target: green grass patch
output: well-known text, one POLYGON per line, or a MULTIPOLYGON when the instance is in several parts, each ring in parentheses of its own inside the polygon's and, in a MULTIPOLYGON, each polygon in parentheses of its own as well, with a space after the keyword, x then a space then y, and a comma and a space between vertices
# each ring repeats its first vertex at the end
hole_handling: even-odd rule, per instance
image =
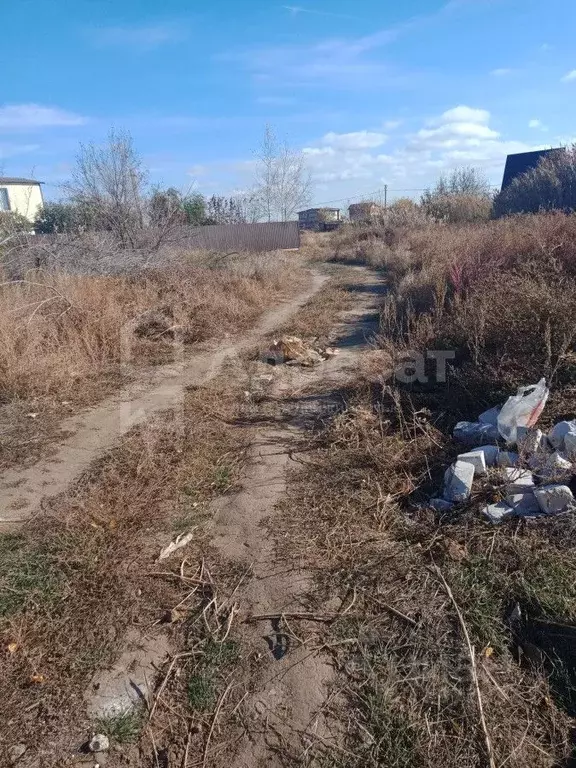
POLYGON ((18 534, 7 534, 0 536, 0 617, 8 618, 23 611, 31 604, 42 607, 51 607, 62 597, 63 577, 53 552, 35 547, 28 542, 25 536, 18 534))
POLYGON ((213 707, 215 703, 219 680, 230 667, 238 661, 239 647, 236 642, 230 640, 220 643, 208 638, 204 645, 202 656, 188 680, 187 691, 188 702, 191 708, 201 712, 209 710, 213 707))
POLYGON ((191 708, 199 712, 203 712, 211 709, 215 702, 216 689, 215 682, 211 675, 207 673, 194 673, 189 679, 187 689, 188 702, 191 708))
POLYGON ((103 733, 108 736, 112 743, 120 745, 132 743, 138 739, 143 723, 143 711, 139 708, 122 713, 101 718, 96 722, 95 727, 96 732, 103 733))

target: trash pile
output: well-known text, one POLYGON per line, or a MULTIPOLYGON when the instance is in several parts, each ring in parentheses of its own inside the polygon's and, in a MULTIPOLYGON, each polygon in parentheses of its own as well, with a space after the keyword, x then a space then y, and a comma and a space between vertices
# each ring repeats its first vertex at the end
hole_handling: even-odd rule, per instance
POLYGON ((570 485, 575 472, 576 452, 576 421, 560 421, 546 435, 535 427, 550 393, 543 378, 538 384, 522 388, 501 407, 495 407, 481 414, 476 422, 458 422, 453 432, 454 439, 469 449, 461 453, 445 473, 442 497, 432 499, 429 505, 437 511, 447 511, 470 497, 475 479, 481 477, 493 492, 494 501, 484 506, 482 512, 491 523, 497 524, 508 518, 555 514, 566 511, 576 511, 576 505, 570 485))
POLYGON ((293 365, 299 365, 305 367, 311 367, 325 360, 338 354, 339 349, 328 347, 322 348, 316 345, 317 337, 308 342, 304 342, 300 337, 285 336, 277 340, 274 340, 272 345, 265 353, 263 359, 268 363, 272 365, 284 364, 293 365))

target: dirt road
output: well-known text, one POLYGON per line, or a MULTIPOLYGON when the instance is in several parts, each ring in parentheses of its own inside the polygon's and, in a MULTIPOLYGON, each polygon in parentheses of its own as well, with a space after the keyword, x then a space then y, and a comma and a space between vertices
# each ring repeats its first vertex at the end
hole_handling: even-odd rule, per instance
MULTIPOLYGON (((341 400, 337 391, 356 376, 359 357, 378 328, 375 312, 384 284, 368 270, 357 270, 356 307, 343 316, 329 335, 339 354, 312 370, 284 366, 276 368, 275 379, 267 396, 272 400, 289 399, 289 411, 281 413, 285 426, 260 428, 251 450, 241 492, 231 497, 223 497, 214 510, 214 544, 227 560, 245 564, 250 567, 251 577, 237 595, 241 615, 240 634, 244 658, 252 660, 252 673, 246 683, 248 694, 243 703, 244 727, 236 757, 229 764, 239 768, 286 766, 293 759, 299 764, 319 747, 338 747, 338 733, 333 733, 324 716, 333 670, 326 652, 314 647, 314 622, 300 619, 309 611, 307 595, 313 588, 313 575, 301 564, 292 562, 283 555, 283 522, 277 506, 286 492, 287 473, 297 465, 291 453, 295 438, 310 421, 339 410, 341 400)), ((328 611, 343 611, 345 605, 326 605, 328 611)))
POLYGON ((317 272, 312 272, 310 284, 307 290, 272 311, 266 313, 254 329, 237 340, 227 342, 199 355, 195 355, 176 364, 158 367, 97 406, 62 422, 62 431, 71 435, 63 440, 55 454, 28 468, 11 468, 0 475, 0 526, 25 521, 40 509, 43 502, 64 492, 99 456, 112 447, 119 438, 133 427, 151 418, 157 412, 177 406, 184 394, 186 387, 203 385, 217 375, 227 357, 236 354, 256 343, 258 339, 284 323, 321 288, 327 277, 317 272))

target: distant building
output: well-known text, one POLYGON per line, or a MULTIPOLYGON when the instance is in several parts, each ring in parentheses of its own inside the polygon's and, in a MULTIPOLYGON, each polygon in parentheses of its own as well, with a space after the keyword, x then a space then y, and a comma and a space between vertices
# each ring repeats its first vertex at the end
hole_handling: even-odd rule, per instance
POLYGON ((526 172, 535 168, 543 158, 554 153, 564 152, 563 148, 552 148, 550 149, 507 155, 507 157, 502 185, 502 191, 511 184, 514 179, 526 172))
POLYGON ((41 182, 31 179, 8 177, 0 177, 0 212, 11 212, 19 214, 32 222, 35 218, 38 212, 43 206, 43 198, 41 186, 41 182))
POLYGON ((350 205, 348 210, 349 212, 349 217, 350 221, 356 223, 369 221, 380 215, 385 210, 383 206, 373 202, 368 201, 350 205))
POLYGON ((340 213, 340 209, 336 208, 311 208, 298 213, 299 228, 303 229, 317 231, 328 231, 337 228, 341 222, 340 213))

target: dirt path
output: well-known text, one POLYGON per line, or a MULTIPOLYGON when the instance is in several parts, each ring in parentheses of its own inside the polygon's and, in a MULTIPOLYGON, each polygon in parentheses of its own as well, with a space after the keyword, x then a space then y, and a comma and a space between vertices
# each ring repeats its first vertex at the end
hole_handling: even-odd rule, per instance
MULTIPOLYGON (((271 399, 282 397, 288 402, 289 413, 277 414, 286 426, 261 428, 253 445, 241 492, 218 502, 214 519, 214 545, 227 559, 250 566, 251 577, 237 595, 242 622, 240 633, 244 659, 250 660, 250 673, 246 680, 247 694, 242 706, 244 729, 235 758, 227 764, 240 768, 277 767, 292 764, 309 764, 318 748, 337 747, 339 734, 331 732, 323 714, 333 673, 329 657, 316 646, 313 622, 299 620, 296 615, 309 611, 306 598, 312 587, 312 577, 303 564, 288 561, 282 554, 282 519, 275 508, 286 492, 286 473, 295 465, 290 453, 295 437, 310 420, 339 407, 338 389, 354 376, 359 356, 377 328, 376 305, 385 286, 375 274, 363 269, 358 271, 358 299, 354 310, 346 313, 331 335, 331 342, 341 353, 312 370, 283 366, 275 367, 275 380, 269 392, 271 399), (248 621, 251 616, 279 616, 248 621), (312 386, 316 394, 308 395, 305 391, 312 386)), ((325 607, 331 612, 344 608, 338 604, 325 607)))
POLYGON ((0 523, 11 524, 26 520, 39 510, 45 500, 63 493, 93 462, 134 426, 147 420, 160 411, 177 406, 184 394, 186 387, 202 385, 217 375, 226 358, 254 345, 260 337, 280 326, 318 291, 328 277, 317 272, 312 272, 310 285, 307 290, 274 310, 266 313, 254 329, 235 341, 222 344, 211 350, 178 363, 159 367, 146 376, 131 384, 99 405, 62 422, 62 430, 71 435, 63 441, 55 454, 25 469, 14 467, 0 475, 0 523))

